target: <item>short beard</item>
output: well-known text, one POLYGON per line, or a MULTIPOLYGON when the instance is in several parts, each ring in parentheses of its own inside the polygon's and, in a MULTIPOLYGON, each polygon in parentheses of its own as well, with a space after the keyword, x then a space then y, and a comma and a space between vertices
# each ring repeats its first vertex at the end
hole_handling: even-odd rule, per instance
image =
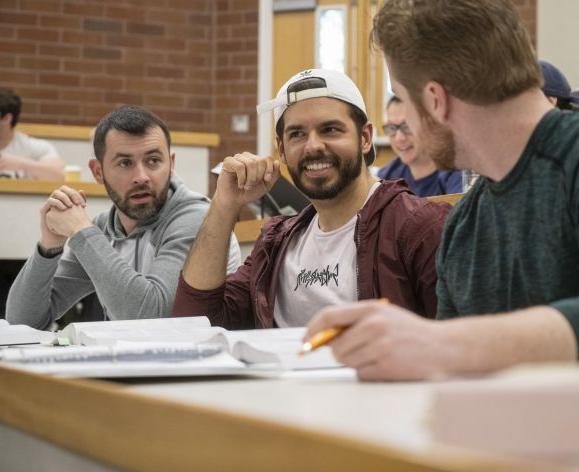
POLYGON ((127 191, 124 198, 119 194, 108 184, 107 180, 103 178, 103 181, 108 194, 118 210, 131 219, 140 223, 146 222, 158 214, 164 205, 167 199, 168 191, 170 184, 170 175, 164 187, 158 195, 153 192, 147 185, 136 185, 127 191), (130 203, 129 196, 142 191, 147 191, 152 193, 153 200, 149 203, 135 205, 130 203))
POLYGON ((445 126, 438 123, 430 116, 426 110, 421 107, 419 108, 422 121, 422 132, 419 138, 420 144, 419 152, 427 155, 435 164, 438 170, 447 171, 451 171, 456 169, 456 147, 454 137, 451 131, 445 126))
POLYGON ((358 147, 357 159, 353 161, 347 160, 341 160, 336 154, 320 154, 313 156, 309 156, 299 163, 297 169, 288 166, 288 170, 296 187, 311 200, 326 200, 335 198, 354 181, 359 177, 362 171, 362 165, 364 158, 361 145, 358 147), (301 176, 304 171, 308 163, 324 158, 331 161, 334 166, 338 167, 339 173, 337 182, 333 185, 329 186, 324 186, 326 178, 314 179, 314 188, 305 186, 301 180, 301 176))

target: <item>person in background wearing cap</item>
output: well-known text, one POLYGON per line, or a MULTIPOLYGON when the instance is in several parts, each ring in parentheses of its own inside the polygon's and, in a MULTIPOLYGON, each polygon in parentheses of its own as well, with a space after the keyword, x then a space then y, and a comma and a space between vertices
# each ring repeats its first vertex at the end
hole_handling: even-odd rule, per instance
POLYGON ((14 130, 19 118, 21 110, 21 98, 10 89, 0 88, 0 176, 22 178, 34 180, 64 180, 64 162, 59 156, 54 146, 47 141, 30 137, 14 130))
POLYGON ((332 325, 346 328, 331 344, 337 360, 356 369, 361 379, 428 379, 467 374, 480 374, 526 362, 577 362, 579 324, 579 114, 554 109, 541 90, 541 75, 528 34, 511 0, 386 0, 374 20, 373 37, 384 53, 396 95, 405 103, 408 125, 441 169, 472 169, 481 176, 450 213, 437 257, 438 288, 437 321, 426 320, 401 307, 369 302, 327 309, 316 316, 308 327, 308 337, 332 325))
POLYGON ((554 65, 546 61, 541 60, 539 63, 541 67, 544 82, 543 85, 542 90, 545 95, 553 105, 560 109, 567 110, 575 109, 576 106, 579 105, 579 100, 573 96, 572 90, 564 74, 554 65))
POLYGON ((462 182, 462 171, 443 171, 437 170, 436 165, 427 153, 419 153, 415 144, 415 139, 410 129, 407 125, 404 106, 398 97, 392 96, 386 106, 387 119, 384 128, 385 135, 389 137, 391 147, 398 156, 385 166, 380 169, 377 174, 379 178, 385 180, 402 178, 416 195, 423 197, 446 194, 462 193, 463 189, 462 182))
POLYGON ((429 202, 410 193, 406 186, 397 181, 377 182, 367 169, 376 156, 372 143, 372 124, 368 122, 363 99, 355 84, 343 73, 320 69, 303 71, 291 78, 280 90, 275 99, 257 108, 259 112, 273 109, 278 150, 296 185, 312 203, 298 215, 274 217, 266 224, 249 257, 237 272, 225 277, 225 254, 230 235, 242 206, 263 196, 273 185, 279 174, 279 162, 270 157, 259 157, 247 152, 225 158, 208 215, 186 263, 178 287, 173 313, 178 316, 208 315, 212 324, 234 329, 304 326, 317 311, 325 306, 365 299, 384 297, 425 317, 432 317, 436 310, 434 257, 449 206, 429 202))

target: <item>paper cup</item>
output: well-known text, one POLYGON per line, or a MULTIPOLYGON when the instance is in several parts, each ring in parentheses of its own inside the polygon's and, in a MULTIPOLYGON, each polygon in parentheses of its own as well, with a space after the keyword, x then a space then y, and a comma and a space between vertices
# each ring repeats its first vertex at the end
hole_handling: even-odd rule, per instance
POLYGON ((71 165, 67 165, 69 166, 66 166, 64 171, 65 177, 65 181, 68 182, 77 182, 81 181, 81 170, 79 166, 71 165))

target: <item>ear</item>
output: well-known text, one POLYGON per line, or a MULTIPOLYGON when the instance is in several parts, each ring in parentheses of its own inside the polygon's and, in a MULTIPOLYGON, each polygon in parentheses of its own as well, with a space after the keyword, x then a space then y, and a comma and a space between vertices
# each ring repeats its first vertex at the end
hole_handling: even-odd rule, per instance
POLYGON ((0 118, 0 122, 1 120, 3 124, 6 124, 11 126, 13 118, 13 115, 10 113, 6 113, 5 115, 0 118))
POLYGON ((102 166, 99 160, 95 159, 91 159, 89 162, 89 167, 96 182, 100 184, 103 184, 104 180, 103 182, 102 166))
POLYGON ((368 122, 362 127, 361 134, 361 140, 362 152, 365 156, 370 150, 372 145, 373 134, 374 132, 372 123, 368 122))
POLYGON ((429 81, 425 86, 422 94, 423 104, 427 112, 439 123, 443 124, 447 121, 450 110, 450 96, 442 85, 435 81, 429 81))
POLYGON ((173 174, 175 169, 175 153, 171 153, 170 155, 171 167, 171 174, 173 174))
POLYGON ((283 139, 280 139, 277 135, 276 138, 276 143, 281 162, 287 165, 287 159, 286 161, 285 151, 283 143, 283 139))

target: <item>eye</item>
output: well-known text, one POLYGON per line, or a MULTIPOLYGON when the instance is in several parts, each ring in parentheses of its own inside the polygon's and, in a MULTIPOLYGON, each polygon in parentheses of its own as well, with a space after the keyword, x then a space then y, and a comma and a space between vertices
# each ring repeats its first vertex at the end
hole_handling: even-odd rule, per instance
POLYGON ((300 130, 293 130, 288 133, 288 139, 295 139, 300 137, 303 136, 303 132, 300 130))
POLYGON ((157 167, 161 164, 162 160, 161 158, 157 157, 149 157, 146 162, 149 167, 157 167))
POLYGON ((324 128, 324 132, 328 134, 330 134, 337 133, 341 131, 337 126, 335 126, 331 125, 333 126, 328 126, 324 128))
POLYGON ((132 165, 132 161, 129 159, 122 159, 118 161, 118 166, 122 168, 128 168, 132 165))

